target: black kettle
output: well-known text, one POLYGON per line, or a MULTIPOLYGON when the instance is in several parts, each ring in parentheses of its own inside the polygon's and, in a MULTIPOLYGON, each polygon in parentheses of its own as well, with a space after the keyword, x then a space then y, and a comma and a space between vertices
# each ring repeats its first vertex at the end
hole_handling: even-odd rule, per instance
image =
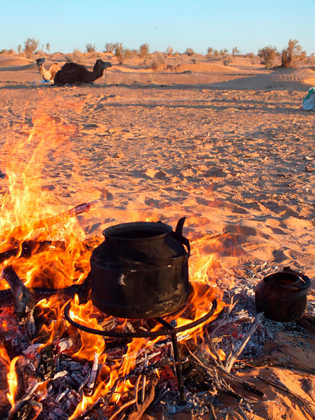
POLYGON ((91 268, 87 281, 93 303, 98 309, 110 315, 125 318, 152 318, 164 316, 179 311, 186 303, 192 290, 188 276, 188 260, 190 253, 190 247, 188 239, 183 236, 182 232, 185 218, 178 221, 175 231, 168 225, 160 222, 135 222, 121 224, 109 227, 104 231, 105 241, 93 251, 90 262, 91 268))

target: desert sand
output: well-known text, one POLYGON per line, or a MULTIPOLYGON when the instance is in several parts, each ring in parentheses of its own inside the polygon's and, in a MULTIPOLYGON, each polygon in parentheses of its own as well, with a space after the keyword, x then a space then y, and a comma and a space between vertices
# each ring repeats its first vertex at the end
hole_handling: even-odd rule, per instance
MULTIPOLYGON (((242 277, 254 287, 264 275, 286 266, 304 272, 312 281, 307 310, 310 315, 315 316, 315 251, 314 232, 315 210, 314 204, 315 172, 315 114, 301 110, 302 99, 315 81, 315 71, 310 68, 265 70, 261 65, 239 60, 228 65, 187 60, 172 71, 153 72, 136 64, 119 65, 111 58, 113 65, 94 85, 54 87, 42 82, 36 67, 13 71, 14 66, 26 66, 33 63, 20 57, 0 57, 0 145, 11 144, 10 148, 4 147, 0 162, 0 193, 6 190, 5 167, 19 140, 26 138, 39 119, 47 117, 47 141, 52 147, 43 171, 43 188, 51 192, 61 210, 89 200, 102 199, 95 210, 78 218, 87 235, 101 234, 102 230, 111 224, 136 220, 160 220, 174 226, 180 217, 186 216, 185 233, 192 241, 192 251, 200 238, 217 235, 216 241, 210 241, 197 252, 214 254, 216 262, 214 277, 220 289, 233 291, 242 277), (58 140, 52 138, 57 132, 58 140)), ((315 406, 315 340, 311 335, 297 338, 287 333, 284 328, 274 341, 277 348, 265 345, 269 362, 244 375, 255 376, 258 372, 279 378, 289 389, 315 406), (298 344, 299 340, 306 342, 301 349, 298 344)), ((266 398, 255 405, 255 419, 307 419, 298 404, 294 404, 286 394, 265 384, 266 398)), ((84 64, 94 64, 95 57, 83 57, 84 64)), ((52 61, 60 57, 48 57, 52 61)))

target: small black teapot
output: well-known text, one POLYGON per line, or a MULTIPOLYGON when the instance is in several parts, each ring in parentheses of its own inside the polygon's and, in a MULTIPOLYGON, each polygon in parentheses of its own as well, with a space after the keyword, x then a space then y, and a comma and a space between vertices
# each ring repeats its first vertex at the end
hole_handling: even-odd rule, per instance
POLYGON ((311 283, 309 278, 305 275, 290 269, 289 267, 285 267, 282 271, 269 275, 262 280, 257 286, 255 292, 255 302, 257 312, 264 312, 265 316, 270 319, 283 322, 295 321, 301 318, 306 308, 307 297, 307 293, 311 283))

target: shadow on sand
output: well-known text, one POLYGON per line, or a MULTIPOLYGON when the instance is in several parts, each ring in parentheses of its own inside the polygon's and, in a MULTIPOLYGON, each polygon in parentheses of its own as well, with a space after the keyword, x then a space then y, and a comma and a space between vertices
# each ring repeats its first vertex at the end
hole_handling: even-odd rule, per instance
POLYGON ((221 106, 209 104, 200 104, 196 105, 192 104, 174 104, 165 102, 165 103, 160 102, 152 103, 126 103, 110 102, 106 102, 106 107, 115 107, 119 108, 134 107, 145 108, 150 109, 160 107, 166 107, 170 109, 198 109, 202 110, 205 109, 219 111, 224 111, 228 110, 235 109, 242 111, 256 111, 269 113, 274 114, 286 114, 293 113, 300 114, 302 111, 306 116, 310 112, 304 111, 300 108, 295 107, 288 103, 263 104, 266 106, 262 106, 258 102, 257 105, 260 105, 258 109, 255 106, 255 102, 253 102, 253 106, 243 105, 241 101, 231 101, 231 105, 221 105, 221 106))
POLYGON ((9 84, 2 86, 0 86, 0 90, 10 90, 29 89, 44 89, 49 88, 52 86, 48 84, 36 84, 32 82, 31 83, 17 84, 18 83, 12 81, 6 83, 10 83, 9 84))

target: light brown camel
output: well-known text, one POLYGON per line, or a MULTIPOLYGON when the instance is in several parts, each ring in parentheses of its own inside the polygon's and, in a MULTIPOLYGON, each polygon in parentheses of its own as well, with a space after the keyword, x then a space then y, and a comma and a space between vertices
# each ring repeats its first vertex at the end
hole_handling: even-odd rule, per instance
POLYGON ((64 64, 62 68, 55 74, 54 81, 54 85, 76 84, 89 83, 93 83, 94 81, 102 76, 105 69, 112 66, 111 63, 102 61, 100 58, 95 63, 92 71, 87 70, 85 66, 75 63, 68 63, 64 64))
POLYGON ((53 63, 47 70, 44 66, 45 58, 40 58, 36 60, 36 62, 37 66, 42 78, 44 81, 48 81, 52 83, 54 82, 54 78, 57 72, 61 69, 62 65, 61 63, 53 63))

